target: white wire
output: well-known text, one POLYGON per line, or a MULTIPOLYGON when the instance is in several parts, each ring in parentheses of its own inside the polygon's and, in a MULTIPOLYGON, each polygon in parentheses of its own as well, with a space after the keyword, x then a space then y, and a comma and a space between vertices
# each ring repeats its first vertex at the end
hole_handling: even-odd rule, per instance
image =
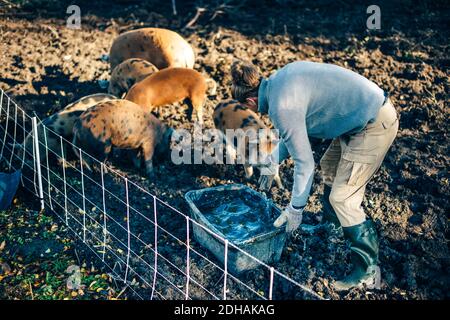
MULTIPOLYGON (((165 276, 156 270, 156 271, 161 277, 163 279, 176 289, 182 294, 184 295, 184 292, 180 289, 172 282, 165 277, 165 276)), ((129 267, 129 271, 130 270, 146 284, 150 287, 152 286, 139 274, 131 267, 129 267)), ((114 251, 108 248, 106 249, 113 255, 114 255, 117 260, 118 261, 123 263, 124 264, 126 263, 123 259, 118 256, 117 255, 114 251)), ((96 237, 95 234, 88 230, 86 231, 96 240, 101 244, 101 240, 96 237)), ((70 226, 71 225, 65 225, 82 240, 83 240, 82 236, 79 235, 77 231, 73 230, 70 226)), ((73 220, 79 224, 81 226, 83 226, 83 223, 70 214, 69 214, 73 220)), ((85 245, 88 247, 94 252, 96 252, 89 245, 85 245)), ((57 202, 55 202, 56 204, 62 208, 63 208, 62 205, 57 202)), ((99 259, 101 259, 101 257, 96 254, 99 259)))
POLYGON ((9 120, 10 116, 9 117, 10 103, 11 100, 8 96, 7 98, 7 103, 6 116, 5 133, 3 140, 3 142, 2 147, 0 153, 0 160, 3 156, 4 148, 6 144, 7 131, 8 131, 9 120))
POLYGON ((187 300, 189 296, 189 291, 190 271, 190 246, 189 223, 189 219, 186 219, 186 265, 186 290, 185 299, 187 300))
MULTIPOLYGON (((17 124, 17 105, 15 109, 14 122, 14 131, 13 135, 14 135, 13 139, 14 143, 17 139, 16 140, 17 124)), ((15 145, 17 144, 13 143, 12 145, 12 149, 9 164, 9 169, 11 169, 11 163, 13 158, 15 145)))
POLYGON ((43 130, 45 143, 46 155, 47 176, 48 181, 47 185, 48 189, 49 199, 50 209, 53 210, 53 207, 50 192, 51 194, 51 190, 50 173, 48 157, 47 137, 45 126, 44 125, 43 130))
MULTIPOLYGON (((5 150, 8 151, 12 151, 12 150, 9 146, 5 146, 5 150)), ((26 163, 23 165, 26 165, 28 168, 33 169, 35 169, 28 164, 26 163)), ((16 153, 14 156, 15 158, 20 160, 19 156, 16 153)), ((11 167, 14 168, 16 170, 20 169, 18 168, 17 168, 14 166, 11 167)))
MULTIPOLYGON (((250 290, 262 298, 264 297, 244 283, 238 279, 230 275, 234 280, 243 285, 250 290)), ((213 297, 217 299, 217 297, 196 281, 192 281, 213 297)), ((172 266, 179 271, 184 275, 184 273, 172 263, 163 256, 158 253, 159 257, 160 256, 172 266)), ((207 260, 208 262, 213 264, 221 270, 221 268, 193 249, 190 249, 195 252, 200 256, 207 260)), ((116 237, 113 234, 108 232, 108 233, 125 247, 127 246, 123 243, 116 237)), ((66 199, 78 209, 83 210, 78 206, 69 198, 66 199)), ((82 226, 83 224, 74 217, 69 214, 76 222, 82 226)), ((117 221, 111 217, 112 220, 118 225, 123 228, 117 221)), ((98 224, 98 222, 93 219, 88 215, 89 218, 94 222, 98 224)), ((142 242, 138 237, 131 233, 135 238, 142 242)), ((137 254, 133 251, 134 254, 139 258, 141 258, 137 254)), ((178 239, 174 235, 173 238, 178 239)), ((76 188, 73 190, 77 192, 76 188)), ((191 280, 195 280, 192 277, 191 280)), ((59 203, 57 204, 62 207, 59 203)), ((144 260, 142 261, 147 264, 144 260)), ((164 279, 167 281, 169 279, 164 279)), ((73 188, 70 185, 69 187, 73 188)), ((57 189, 56 187, 53 188, 57 189)), ((160 226, 157 227, 161 228, 160 226)))
POLYGON ((68 220, 67 198, 67 189, 66 172, 65 167, 66 169, 66 163, 64 151, 63 142, 62 136, 60 137, 61 155, 63 163, 62 164, 63 176, 63 180, 64 194, 65 206, 64 211, 65 209, 66 224, 68 224, 68 220))
POLYGON ((84 179, 83 164, 83 160, 82 155, 81 148, 79 148, 79 156, 80 164, 81 178, 82 192, 82 196, 83 216, 83 238, 85 242, 86 236, 86 228, 85 224, 86 210, 86 201, 84 183, 84 179))
MULTIPOLYGON (((107 233, 118 242, 125 248, 128 246, 113 234, 109 232, 107 233)), ((130 253, 133 253, 136 257, 136 258, 140 260, 149 267, 152 268, 152 266, 150 265, 144 260, 135 252, 132 250, 130 250, 130 253)), ((184 276, 184 273, 173 264, 166 258, 160 254, 159 253, 157 254, 169 263, 176 269, 182 273, 184 276)), ((76 222, 81 226, 83 226, 83 223, 77 219, 71 214, 69 212, 69 216, 76 222)), ((83 210, 78 206, 69 198, 68 201, 75 207, 79 210, 83 210)), ((87 232, 91 235, 98 241, 101 243, 100 239, 97 238, 91 231, 87 230, 87 232)), ((100 224, 92 218, 88 215, 87 215, 90 220, 97 224, 100 224)), ((59 207, 63 208, 61 204, 60 203, 56 201, 59 207)), ((170 282, 168 279, 164 277, 166 281, 170 282)), ((126 261, 121 260, 125 265, 126 261)), ((114 255, 118 258, 119 258, 115 253, 114 255)), ((54 188, 59 191, 55 186, 54 188)), ((137 236, 136 238, 140 240, 137 236)), ((201 286, 200 284, 197 285, 201 286)), ((181 289, 180 292, 182 292, 181 289)))
MULTIPOLYGON (((249 290, 256 294, 263 299, 266 298, 252 288, 235 277, 230 274, 228 275, 237 282, 245 287, 249 290)), ((192 281, 206 292, 216 299, 219 297, 216 296, 195 280, 191 278, 192 281)), ((186 276, 186 275, 182 270, 178 268, 166 258, 162 255, 158 253, 157 255, 159 256, 169 263, 173 267, 183 275, 186 276)), ((125 248, 127 247, 123 242, 112 233, 108 232, 108 234, 121 244, 125 248)), ((205 258, 208 262, 213 264, 221 270, 223 270, 219 266, 213 263, 205 257, 193 249, 190 249, 195 252, 200 256, 205 258)), ((108 217, 120 227, 126 231, 126 229, 111 216, 107 215, 108 217)), ((133 251, 130 251, 137 257, 141 260, 147 265, 151 268, 146 261, 141 259, 138 254, 133 251)), ((79 210, 83 210, 78 206, 69 198, 67 200, 79 210)), ((69 215, 81 226, 84 224, 82 223, 70 214, 69 215)), ((136 239, 146 245, 142 240, 138 237, 131 233, 136 239)), ((98 224, 99 223, 88 215, 89 219, 98 224)), ((166 281, 170 282, 169 280, 165 278, 166 281)), ((174 236, 175 240, 177 238, 174 236)), ((161 228, 160 226, 157 227, 161 228)), ((113 254, 116 256, 118 255, 113 254)))
MULTIPOLYGON (((104 250, 105 250, 106 244, 107 224, 106 204, 105 197, 104 178, 104 165, 102 162, 101 167, 101 177, 102 191, 102 195, 103 215, 103 232, 104 236, 103 241, 104 250)), ((102 256, 102 261, 104 261, 104 253, 102 256)))
MULTIPOLYGON (((109 269, 114 270, 105 260, 105 255, 108 250, 118 261, 126 265, 124 281, 127 287, 138 296, 142 298, 128 283, 127 278, 130 270, 152 289, 151 300, 156 293, 162 300, 166 298, 156 289, 157 283, 157 275, 182 294, 186 299, 190 299, 189 285, 191 281, 213 297, 218 298, 194 279, 190 273, 190 266, 191 252, 195 253, 202 259, 224 273, 224 299, 226 299, 228 290, 227 285, 227 278, 232 279, 264 299, 265 297, 228 272, 228 251, 230 247, 251 259, 261 266, 269 270, 269 299, 273 299, 274 273, 318 299, 324 299, 313 291, 251 255, 247 252, 178 210, 132 181, 116 170, 105 165, 79 148, 80 158, 80 170, 66 161, 64 153, 63 143, 75 147, 72 143, 41 123, 39 125, 43 126, 45 143, 38 140, 46 149, 46 165, 40 165, 47 168, 47 178, 42 177, 48 184, 48 204, 53 208, 52 198, 65 214, 65 224, 77 237, 83 239, 87 246, 109 269), (191 222, 224 243, 226 252, 224 270, 192 247, 190 241, 190 226, 191 222), (158 228, 181 244, 186 246, 186 272, 184 272, 168 259, 158 252, 158 228), (157 213, 157 207, 159 203, 186 219, 186 243, 176 236, 158 224, 157 213), (84 176, 102 189, 103 219, 103 226, 86 212, 86 201, 97 207, 97 205, 85 196, 84 176), (154 225, 154 249, 130 231, 130 209, 154 225), (154 210, 154 217, 153 221, 129 204, 129 185, 133 185, 141 192, 153 198, 154 210), (184 292, 158 271, 158 257, 162 258, 172 267, 186 277, 186 287, 184 292), (125 228, 110 215, 106 213, 106 193, 121 203, 126 205, 127 213, 127 227, 125 228), (126 200, 125 202, 104 186, 104 168, 126 182, 126 200), (83 172, 83 153, 101 166, 101 185, 83 172), (131 236, 141 242, 154 253, 154 262, 153 267, 131 249, 131 236), (153 271, 153 280, 151 285, 129 265, 131 253, 153 271), (82 190, 81 194, 67 182, 65 168, 67 164, 81 174, 82 190), (111 249, 106 240, 107 234, 127 248, 127 258, 125 262, 111 249), (63 178, 49 168, 48 159, 48 151, 54 153, 57 157, 61 157, 63 164, 63 178), (127 232, 127 246, 123 242, 107 229, 106 222, 109 219, 127 232), (61 190, 50 182, 50 172, 63 182, 64 190, 64 207, 51 194, 52 186, 57 194, 62 194, 61 190), (60 138, 61 156, 49 148, 47 140, 47 131, 60 138), (86 237, 87 233, 103 246, 101 258, 96 251, 87 244, 86 237), (73 190, 82 197, 83 209, 80 209, 78 205, 67 196, 67 186, 73 190), (91 226, 99 225, 103 232, 103 240, 98 239, 93 232, 87 229, 86 215, 89 219, 91 226), (83 212, 83 222, 81 222, 70 213, 68 206, 68 202, 83 212), (69 224, 69 215, 71 220, 83 226, 83 234, 82 238, 69 224)), ((2 148, 0 154, 3 155, 4 149, 11 150, 9 165, 12 166, 12 160, 15 155, 14 148, 17 138, 16 134, 17 126, 23 129, 23 154, 21 168, 25 165, 31 168, 25 161, 25 155, 30 154, 25 145, 26 137, 26 117, 32 118, 13 101, 0 88, 0 116, 3 108, 4 95, 8 100, 5 131, 2 148), (11 101, 15 106, 14 127, 13 137, 8 133, 9 119, 9 110, 11 101), (17 110, 22 110, 22 126, 17 122, 17 110), (12 151, 6 144, 6 137, 12 138, 13 144, 12 151)), ((36 169, 33 165, 33 181, 23 175, 22 178, 32 182, 36 190, 36 169)), ((23 183, 24 187, 29 190, 29 185, 23 183)), ((36 156, 36 149, 34 151, 32 156, 36 156)), ((63 219, 55 212, 59 218, 63 219)))
POLYGON ((154 266, 153 283, 151 297, 150 299, 153 300, 154 291, 156 284, 156 278, 157 262, 158 250, 158 246, 157 241, 158 243, 157 220, 157 213, 156 202, 156 198, 157 197, 153 196, 154 220, 154 266))
POLYGON ((130 237, 131 239, 130 232, 130 222, 129 205, 128 186, 128 180, 129 179, 125 178, 126 202, 126 209, 127 229, 127 249, 126 268, 124 280, 126 282, 129 266, 129 260, 130 256, 131 244, 130 237))

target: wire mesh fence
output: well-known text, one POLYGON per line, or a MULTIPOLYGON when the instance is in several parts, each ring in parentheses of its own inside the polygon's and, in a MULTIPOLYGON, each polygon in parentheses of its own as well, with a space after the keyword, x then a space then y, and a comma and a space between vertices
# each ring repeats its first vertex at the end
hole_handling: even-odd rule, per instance
POLYGON ((16 104, 2 89, 0 95, 0 157, 8 169, 22 171, 22 186, 37 197, 43 210, 51 210, 86 248, 89 256, 96 257, 116 281, 126 287, 131 298, 146 299, 280 299, 292 297, 310 299, 322 299, 322 297, 306 286, 259 260, 157 197, 118 171, 97 160, 45 125, 16 104), (224 265, 220 263, 192 239, 191 229, 194 225, 204 230, 224 244, 224 265), (228 272, 228 253, 231 248, 238 251, 257 262, 259 266, 256 271, 242 276, 228 272), (84 162, 92 163, 92 170, 86 170, 84 162))

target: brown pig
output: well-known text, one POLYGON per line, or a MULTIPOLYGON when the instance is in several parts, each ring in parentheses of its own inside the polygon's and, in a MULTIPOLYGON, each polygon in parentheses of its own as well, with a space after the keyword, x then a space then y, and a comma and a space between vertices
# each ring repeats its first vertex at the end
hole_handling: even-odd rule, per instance
MULTIPOLYGON (((138 155, 145 161, 146 171, 149 176, 153 176, 153 159, 154 155, 160 156, 168 154, 171 134, 173 130, 164 124, 153 115, 140 106, 130 101, 126 100, 118 99, 98 104, 83 113, 75 124, 73 132, 73 144, 95 157, 100 161, 105 161, 111 153, 113 148, 122 149, 130 149, 138 151, 138 155)), ((90 169, 91 162, 87 156, 82 162, 90 169)), ((139 167, 139 161, 135 161, 135 165, 139 167)))
MULTIPOLYGON (((44 119, 37 127, 40 144, 40 151, 41 157, 43 160, 46 154, 45 145, 47 145, 49 157, 50 157, 56 154, 59 158, 63 155, 61 151, 61 136, 71 142, 73 127, 75 122, 81 114, 83 112, 98 103, 115 99, 117 98, 109 94, 99 93, 83 97, 67 105, 67 106, 56 113, 44 119), (44 125, 46 127, 44 136, 44 125)), ((32 133, 29 133, 25 139, 25 151, 29 156, 33 154, 33 138, 32 133)), ((19 157, 23 157, 23 146, 19 144, 19 157)))
POLYGON ((110 50, 110 63, 112 71, 119 63, 130 58, 140 58, 149 61, 159 69, 163 69, 169 67, 176 67, 193 68, 195 59, 195 55, 193 50, 189 43, 185 40, 177 33, 170 30, 158 28, 144 28, 126 32, 118 36, 114 41, 110 50))
POLYGON ((111 77, 109 83, 108 92, 113 95, 119 98, 122 98, 134 84, 142 80, 146 77, 158 71, 158 69, 151 63, 145 60, 137 58, 132 58, 124 61, 115 67, 112 72, 111 77))
POLYGON ((150 111, 157 107, 182 101, 184 100, 188 106, 188 117, 192 121, 192 113, 194 109, 197 116, 197 120, 200 124, 203 123, 203 107, 206 101, 206 92, 208 88, 208 82, 213 82, 212 94, 215 94, 215 82, 211 79, 207 79, 200 73, 194 70, 185 68, 167 68, 159 71, 147 77, 133 86, 126 95, 125 99, 140 105, 150 111))
MULTIPOLYGON (((260 130, 266 130, 266 135, 265 139, 258 141, 259 145, 257 147, 258 152, 263 152, 263 157, 270 155, 275 148, 277 139, 270 129, 266 126, 258 115, 244 105, 235 100, 229 100, 221 102, 217 105, 214 111, 213 116, 215 127, 223 133, 224 140, 228 147, 231 144, 234 148, 238 147, 235 141, 226 141, 226 130, 229 129, 236 130, 240 129, 245 133, 250 133, 249 130, 254 130, 254 137, 259 137, 260 130)), ((245 135, 246 140, 243 146, 245 149, 241 154, 246 156, 244 167, 246 177, 249 178, 253 175, 253 168, 248 159, 249 155, 248 144, 253 142, 249 141, 249 136, 245 135)), ((278 187, 282 188, 282 183, 278 174, 274 179, 278 186, 278 187)))

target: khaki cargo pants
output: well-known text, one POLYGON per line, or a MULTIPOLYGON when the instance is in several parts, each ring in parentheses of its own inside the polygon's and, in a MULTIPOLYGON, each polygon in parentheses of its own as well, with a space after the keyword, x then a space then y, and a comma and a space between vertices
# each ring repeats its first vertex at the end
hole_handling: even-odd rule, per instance
POLYGON ((381 108, 374 122, 369 124, 360 132, 356 134, 342 136, 334 139, 322 158, 320 162, 322 176, 324 183, 332 188, 329 200, 337 215, 340 222, 343 227, 349 227, 365 222, 366 216, 361 206, 367 184, 379 168, 388 150, 396 137, 399 125, 397 112, 388 98, 385 103, 381 108))

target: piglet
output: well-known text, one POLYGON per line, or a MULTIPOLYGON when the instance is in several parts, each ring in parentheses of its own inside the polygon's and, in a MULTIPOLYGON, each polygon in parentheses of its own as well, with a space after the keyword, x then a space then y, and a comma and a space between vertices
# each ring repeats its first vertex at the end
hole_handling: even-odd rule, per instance
POLYGON ((158 71, 158 69, 151 63, 145 60, 137 58, 132 58, 124 61, 115 67, 112 72, 111 77, 109 83, 108 92, 113 95, 119 98, 122 98, 134 84, 142 80, 148 76, 158 71))
MULTIPOLYGON (((116 99, 116 97, 109 94, 102 93, 98 93, 83 97, 69 104, 59 111, 51 115, 38 124, 38 135, 41 145, 48 147, 48 153, 45 149, 45 147, 40 147, 41 159, 42 162, 47 152, 50 157, 56 154, 58 157, 67 156, 65 150, 61 151, 61 141, 60 136, 69 141, 73 140, 72 133, 74 124, 81 114, 83 112, 98 103, 116 99), (46 127, 45 134, 44 133, 43 125, 46 127)), ((24 152, 32 156, 33 152, 33 140, 32 131, 26 136, 24 145, 26 150, 25 152, 22 145, 18 145, 18 157, 22 158, 24 152)), ((66 147, 64 143, 62 147, 66 147)))
MULTIPOLYGON (((245 148, 240 154, 245 155, 244 170, 247 178, 250 178, 253 174, 253 167, 249 162, 249 157, 250 153, 248 149, 249 143, 253 143, 253 141, 249 141, 251 136, 250 131, 253 130, 253 137, 257 137, 260 138, 259 134, 262 129, 266 135, 264 140, 258 141, 257 150, 263 154, 258 155, 263 158, 271 154, 275 148, 277 141, 277 139, 270 129, 266 126, 258 115, 244 105, 234 100, 227 100, 218 104, 214 110, 213 117, 215 127, 221 131, 228 150, 230 146, 237 149, 236 141, 227 141, 226 136, 226 130, 229 129, 236 130, 240 129, 246 134, 244 144, 241 145, 245 148)), ((280 176, 278 174, 274 179, 279 188, 283 187, 280 176)), ((229 153, 234 156, 236 155, 235 149, 229 153)))
MULTIPOLYGON (((117 99, 110 101, 97 104, 82 114, 79 119, 75 124, 73 134, 73 144, 78 147, 82 148, 85 152, 89 153, 100 161, 106 161, 111 153, 113 148, 122 149, 131 149, 138 151, 138 157, 134 163, 139 168, 140 157, 144 160, 147 176, 153 176, 153 157, 166 155, 169 153, 170 139, 173 130, 169 128, 153 115, 140 106, 130 101, 126 100, 117 99)), ((83 162, 90 169, 91 161, 86 157, 83 162)))
POLYGON ((149 112, 157 107, 179 102, 184 100, 188 106, 188 117, 192 121, 192 113, 194 109, 197 116, 197 120, 199 124, 203 124, 203 107, 206 101, 206 93, 208 88, 211 88, 211 94, 215 94, 216 88, 214 80, 205 78, 202 74, 195 70, 184 68, 168 68, 156 72, 137 83, 131 88, 125 97, 125 99, 133 102, 146 108, 149 112))

